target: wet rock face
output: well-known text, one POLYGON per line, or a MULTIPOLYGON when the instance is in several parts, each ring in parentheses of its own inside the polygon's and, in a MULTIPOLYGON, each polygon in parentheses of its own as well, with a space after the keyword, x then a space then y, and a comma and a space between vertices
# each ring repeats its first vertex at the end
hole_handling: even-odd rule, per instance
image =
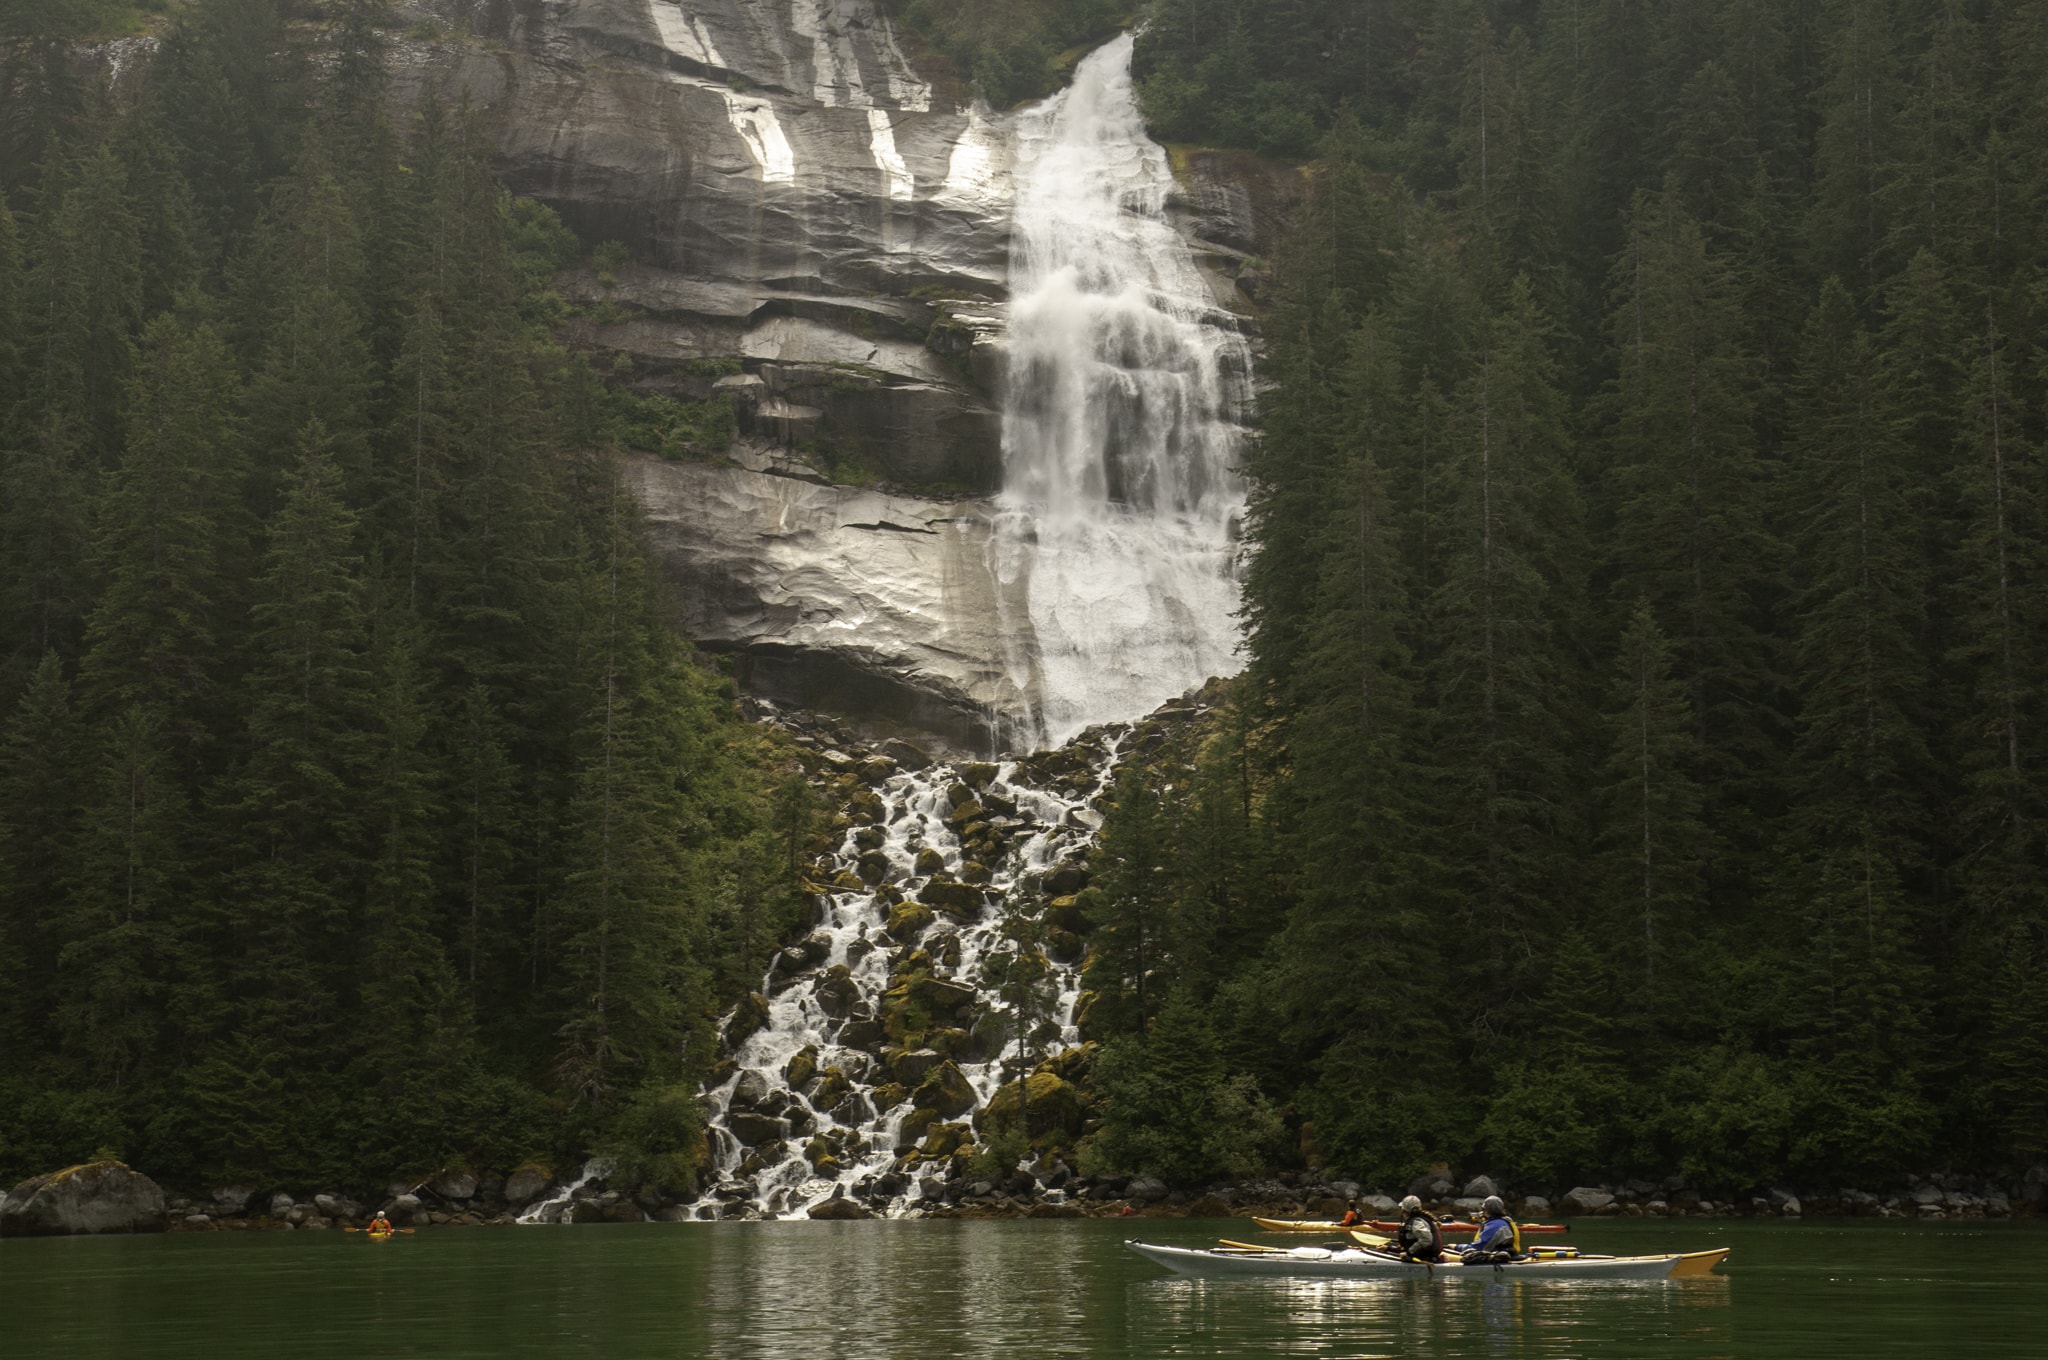
POLYGON ((972 109, 961 90, 938 91, 912 68, 890 23, 869 0, 596 0, 494 7, 480 22, 473 0, 437 0, 454 35, 460 20, 492 47, 456 37, 399 43, 401 98, 469 89, 496 121, 504 174, 515 192, 548 202, 589 242, 622 241, 639 264, 603 280, 590 273, 568 281, 568 298, 595 313, 573 324, 570 339, 632 356, 639 386, 702 399, 701 360, 739 359, 746 371, 728 379, 744 431, 772 445, 805 445, 830 463, 850 458, 893 480, 992 491, 1000 476, 1000 430, 990 382, 1001 324, 1008 260, 1010 151, 1003 121, 972 109))
MULTIPOLYGON (((967 90, 933 82, 873 0, 415 0, 442 25, 392 36, 398 100, 469 93, 495 126, 503 172, 516 192, 548 202, 589 242, 623 242, 634 262, 605 274, 582 268, 563 277, 570 345, 627 359, 636 391, 732 403, 741 436, 726 466, 649 463, 635 471, 690 633, 707 647, 740 655, 742 683, 768 698, 925 734, 952 751, 1000 749, 1045 709, 1028 604, 1031 572, 998 552, 994 493, 1005 483, 1003 432, 1019 117, 973 107, 967 90)), ((1206 152, 1177 162, 1183 197, 1173 216, 1224 311, 1252 306, 1240 276, 1271 250, 1299 189, 1299 172, 1206 152)))

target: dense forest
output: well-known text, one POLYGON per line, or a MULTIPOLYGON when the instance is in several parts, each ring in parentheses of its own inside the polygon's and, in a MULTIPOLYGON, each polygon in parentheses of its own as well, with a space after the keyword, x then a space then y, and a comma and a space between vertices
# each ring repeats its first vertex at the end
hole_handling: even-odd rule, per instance
POLYGON ((1867 1185, 1942 1166, 1997 1172, 2048 1151, 2048 861, 2042 779, 2048 590, 2041 452, 2048 422, 2048 5, 2000 0, 1159 0, 1138 51, 1148 108, 1162 136, 1284 150, 1314 145, 1316 194, 1279 266, 1285 294, 1270 318, 1246 583, 1251 662, 1234 717, 1174 760, 1126 772, 1092 899, 1109 1159, 1189 1181, 1307 1155, 1378 1180, 1441 1160, 1541 1188, 1588 1177, 1689 1175, 1696 1186, 1867 1185))
POLYGON ((504 194, 473 111, 429 104, 398 126, 386 114, 378 4, 336 4, 331 25, 287 31, 268 0, 202 0, 179 10, 148 70, 124 77, 120 99, 78 80, 62 42, 119 7, 36 3, 0 9, 5 58, 0 215, 0 1180, 52 1169, 103 1149, 186 1185, 225 1175, 346 1185, 462 1161, 485 1169, 617 1144, 640 1181, 680 1189, 702 1150, 696 1091, 724 1004, 751 984, 798 909, 793 849, 808 837, 808 788, 770 736, 736 718, 729 681, 699 665, 669 627, 614 449, 643 412, 550 338, 563 307, 549 285, 584 249, 545 209, 504 194))
MULTIPOLYGON (((1392 1184, 1439 1160, 1532 1187, 1680 1171, 1700 1186, 1871 1184, 1940 1165, 1995 1172, 2048 1153, 2048 864, 2041 779, 2048 575, 2041 455, 2048 419, 2048 3, 2011 0, 1153 0, 1137 53, 1146 109, 1160 138, 1305 158, 1315 191, 1273 271, 1245 572, 1250 665, 1227 709, 1126 769, 1085 899, 1099 1127, 1082 1163, 1191 1183, 1311 1163, 1392 1184)), ((501 190, 473 109, 385 107, 381 4, 340 0, 287 30, 272 0, 190 0, 119 95, 80 80, 67 44, 144 9, 103 0, 0 1, 0 1179, 108 1149, 174 1180, 352 1178, 614 1148, 640 1182, 678 1190, 696 1164, 716 1020, 801 915, 812 796, 784 744, 734 717, 730 685, 670 630, 617 451, 674 422, 556 343, 558 270, 618 257, 501 190)), ((889 0, 888 8, 1001 104, 1033 96, 1128 7, 1094 0, 889 0)))

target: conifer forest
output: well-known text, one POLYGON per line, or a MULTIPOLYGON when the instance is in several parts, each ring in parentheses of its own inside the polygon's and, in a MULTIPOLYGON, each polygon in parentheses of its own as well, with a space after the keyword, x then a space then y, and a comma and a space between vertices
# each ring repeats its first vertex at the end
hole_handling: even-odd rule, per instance
MULTIPOLYGON (((1932 1167, 2000 1174, 2048 1155, 2048 11, 2042 0, 1149 0, 1134 65, 1151 134, 1170 149, 1262 158, 1306 185, 1282 251, 1257 263, 1258 392, 1241 560, 1245 667, 1207 717, 1123 763, 1084 892, 1091 1117, 1075 1165, 1189 1186, 1310 1166, 1389 1186, 1439 1163, 1539 1187, 1674 1173, 1701 1187, 1888 1185, 1932 1167)), ((0 0, 0 1181, 111 1153, 189 1185, 225 1175, 380 1185, 390 1174, 615 1152, 642 1182, 679 1191, 697 1178, 720 1021, 809 923, 810 872, 831 812, 785 733, 743 719, 736 676, 680 633, 622 458, 716 458, 731 414, 634 396, 611 357, 567 342, 559 276, 624 258, 499 181, 489 111, 465 98, 391 96, 391 12, 377 0, 176 2, 145 75, 112 85, 74 57, 132 10, 111 0, 0 0)), ((886 7, 998 108, 1041 95, 1134 5, 904 0, 886 7)))

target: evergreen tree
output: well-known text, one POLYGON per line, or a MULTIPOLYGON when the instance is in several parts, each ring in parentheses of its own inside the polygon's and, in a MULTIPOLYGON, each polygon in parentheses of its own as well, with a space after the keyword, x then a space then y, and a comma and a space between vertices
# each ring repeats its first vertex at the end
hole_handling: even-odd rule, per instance
POLYGON ((1659 991, 1659 959, 1666 961, 1662 992, 1672 991, 1671 960, 1688 957, 1688 937, 1696 927, 1706 898, 1704 876, 1709 846, 1703 794, 1698 782, 1699 757, 1696 728, 1685 688, 1673 675, 1671 649, 1647 600, 1639 602, 1621 641, 1608 709, 1609 755, 1604 771, 1606 777, 1604 829, 1617 936, 1626 931, 1637 943, 1627 952, 1639 959, 1641 982, 1653 998, 1659 991))
POLYGON ((245 469, 239 434, 239 385, 226 349, 210 326, 188 327, 168 314, 153 322, 141 340, 139 369, 129 399, 128 447, 101 501, 95 557, 105 583, 88 624, 81 682, 84 702, 102 713, 142 704, 163 722, 162 739, 187 777, 205 764, 208 741, 223 725, 219 692, 223 628, 237 611, 233 582, 245 571, 247 531, 240 513, 245 469))
POLYGON ((1767 483, 1752 429, 1753 362, 1744 347, 1742 317, 1725 269, 1710 253, 1698 227, 1668 194, 1637 199, 1627 248, 1615 265, 1609 334, 1618 353, 1620 374, 1608 401, 1612 531, 1609 564, 1601 573, 1621 601, 1644 600, 1671 627, 1678 676, 1687 687, 1701 745, 1714 766, 1714 780, 1742 807, 1756 804, 1756 776, 1768 770, 1776 733, 1769 709, 1773 660, 1760 609, 1777 553, 1765 514, 1767 483))
POLYGON ((131 702, 112 714, 79 828, 78 859, 56 964, 71 981, 60 1000, 56 1020, 65 1048, 83 1079, 116 1092, 144 1075, 163 1045, 161 994, 175 976, 173 960, 177 950, 177 906, 188 889, 190 817, 161 719, 146 706, 131 702))
POLYGON ((63 665, 55 653, 45 653, 0 734, 0 983, 6 999, 0 1003, 0 1036, 13 1052, 48 1051, 54 1046, 48 1025, 59 974, 56 957, 62 941, 60 913, 69 888, 82 791, 79 774, 83 755, 63 665))
POLYGON ((1571 693, 1569 640, 1582 623, 1578 505, 1565 461, 1563 415, 1543 320, 1525 284, 1516 283, 1505 308, 1485 329, 1471 375, 1456 394, 1437 500, 1445 575, 1428 604, 1428 626, 1441 637, 1441 649, 1428 663, 1435 853, 1446 871, 1437 888, 1462 916, 1469 955, 1476 960, 1481 1026, 1527 983, 1523 964, 1554 925, 1554 904, 1565 890, 1565 849, 1576 835, 1576 803, 1562 756, 1565 734, 1579 722, 1571 693))
MULTIPOLYGON (((1889 400, 1884 367, 1845 287, 1830 282, 1808 327, 1800 458, 1804 520, 1799 556, 1810 571, 1797 602, 1801 625, 1796 657, 1802 720, 1789 774, 1796 795, 1780 860, 1782 888, 1800 939, 1787 942, 1804 985, 1802 1048, 1820 1068, 1816 1098, 1830 1106, 1826 1127, 1904 1156, 1926 1138, 1927 1111, 1912 1076, 1920 1015, 1911 889, 1918 873, 1927 813, 1920 800, 1928 758, 1920 720, 1922 670, 1915 662, 1923 594, 1905 440, 1889 400)), ((1870 1156, 1834 1146, 1828 1160, 1870 1156)))

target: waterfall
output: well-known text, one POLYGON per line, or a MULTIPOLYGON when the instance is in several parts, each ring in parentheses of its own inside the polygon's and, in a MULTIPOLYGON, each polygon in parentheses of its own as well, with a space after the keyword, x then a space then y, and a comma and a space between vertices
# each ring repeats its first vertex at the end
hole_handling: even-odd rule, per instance
POLYGON ((1134 718, 1209 678, 1238 670, 1236 535, 1245 500, 1237 463, 1250 369, 1249 349, 1233 318, 1218 306, 1166 212, 1175 183, 1166 152, 1146 134, 1131 79, 1132 37, 1124 35, 1080 62, 1070 89, 1021 115, 1017 133, 1010 351, 1004 413, 1005 484, 998 515, 996 572, 1029 609, 1006 630, 1021 641, 1010 667, 1021 689, 1038 697, 1037 736, 1054 746, 1090 724, 1134 718))
POLYGON ((1079 862, 1102 820, 1092 804, 1107 787, 1127 728, 1116 726, 1087 731, 1058 756, 957 769, 944 763, 913 771, 870 753, 820 752, 824 769, 858 773, 871 795, 856 801, 858 818, 814 872, 834 889, 819 897, 813 933, 780 953, 760 984, 766 1010, 751 1033, 740 1030, 742 1011, 727 1019, 727 1067, 707 1090, 713 1177, 697 1207, 697 1217, 799 1217, 830 1198, 846 1198, 893 1215, 916 1209, 928 1182, 945 1180, 951 1148, 976 1141, 968 1123, 1002 1086, 1037 1061, 1078 1046, 1079 959, 1049 947, 1049 972, 1035 997, 1006 999, 991 985, 1021 950, 1018 908, 1032 909, 1050 877, 1079 862), (916 1034, 901 1033, 906 998, 924 1018, 916 1034))
MULTIPOLYGON (((908 764, 854 746, 844 731, 794 723, 816 775, 832 778, 847 801, 831 851, 815 863, 812 932, 781 951, 753 996, 726 1020, 722 1063, 705 1090, 711 1147, 696 1218, 799 1217, 844 1198, 853 1212, 911 1213, 956 1191, 980 1109, 1046 1058, 1051 1076, 1080 1071, 1078 890, 1121 752, 1159 739, 1159 725, 1205 712, 1203 699, 1161 706, 1238 667, 1236 536, 1245 501, 1238 464, 1251 356, 1235 318, 1216 304, 1167 212, 1175 184, 1165 151, 1146 135, 1131 81, 1132 39, 1123 36, 1081 62, 1070 89, 1017 117, 1011 320, 1004 418, 1005 480, 992 547, 1013 681, 1034 703, 1012 743, 1040 754, 981 765, 908 764)), ((946 192, 987 177, 986 122, 978 112, 956 154, 946 192)), ((532 1216, 563 1216, 569 1195, 532 1216)), ((1053 1197, 1064 1171, 1041 1168, 1053 1197)))

